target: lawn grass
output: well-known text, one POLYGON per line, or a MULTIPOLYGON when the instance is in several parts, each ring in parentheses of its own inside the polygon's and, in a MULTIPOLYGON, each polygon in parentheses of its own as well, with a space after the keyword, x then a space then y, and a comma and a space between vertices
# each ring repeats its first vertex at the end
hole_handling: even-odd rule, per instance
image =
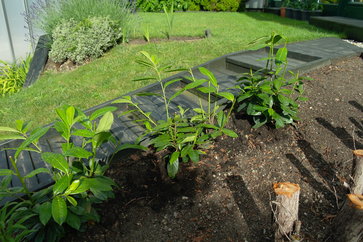
MULTIPOLYGON (((112 49, 102 57, 73 71, 64 73, 45 73, 33 86, 11 96, 0 99, 0 126, 13 124, 15 120, 20 119, 27 121, 33 121, 36 126, 47 124, 55 119, 54 109, 65 104, 74 105, 82 109, 86 109, 114 98, 148 84, 150 82, 133 82, 134 79, 150 75, 147 71, 136 64, 135 59, 139 56, 138 52, 144 50, 157 55, 163 62, 172 64, 174 68, 195 66, 222 55, 244 49, 247 43, 259 37, 269 34, 273 31, 285 35, 290 42, 313 39, 330 36, 339 37, 338 35, 309 25, 305 22, 281 18, 272 14, 256 13, 230 13, 198 12, 182 13, 175 13, 174 29, 171 36, 202 36, 205 29, 210 29, 212 33, 212 38, 191 42, 167 42, 132 45, 122 44, 112 49)), ((138 28, 131 34, 131 38, 142 38, 144 29, 148 26, 151 38, 163 37, 162 31, 167 27, 164 14, 160 13, 139 13, 140 19, 138 28)))

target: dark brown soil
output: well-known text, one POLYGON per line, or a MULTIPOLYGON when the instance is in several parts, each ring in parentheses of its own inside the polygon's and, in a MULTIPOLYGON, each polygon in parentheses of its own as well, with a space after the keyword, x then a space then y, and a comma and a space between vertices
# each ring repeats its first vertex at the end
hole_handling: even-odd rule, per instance
POLYGON ((230 125, 240 136, 235 139, 224 137, 219 139, 198 164, 185 165, 173 183, 166 184, 161 181, 157 164, 158 160, 153 153, 132 153, 125 155, 113 164, 109 174, 121 186, 116 191, 116 198, 98 207, 102 218, 99 224, 90 225, 85 233, 71 232, 65 241, 260 241, 272 241, 272 215, 270 203, 273 199, 272 183, 287 181, 299 184, 301 188, 299 217, 302 221, 302 230, 304 241, 321 241, 328 234, 331 223, 348 190, 344 184, 349 184, 352 165, 352 149, 363 149, 363 62, 361 58, 354 57, 320 69, 307 74, 314 79, 305 82, 306 96, 310 99, 301 105, 300 115, 301 121, 296 125, 276 130, 265 127, 253 131, 248 121, 235 117, 230 125))

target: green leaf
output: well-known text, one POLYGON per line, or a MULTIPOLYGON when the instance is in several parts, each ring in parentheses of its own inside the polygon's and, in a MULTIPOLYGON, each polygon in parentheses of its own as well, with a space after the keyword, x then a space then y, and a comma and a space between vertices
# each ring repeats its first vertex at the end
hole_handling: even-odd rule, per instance
POLYGON ((77 230, 80 230, 81 225, 81 221, 80 217, 76 215, 69 211, 67 216, 66 223, 71 227, 77 230))
POLYGON ((8 132, 17 133, 21 133, 21 132, 13 128, 0 126, 0 132, 8 132))
MULTIPOLYGON (((170 85, 181 80, 180 77, 179 79, 176 79, 166 82, 164 85, 165 90, 169 85, 170 85)), ((174 69, 173 71, 175 71, 174 69)))
POLYGON ((0 134, 0 141, 5 140, 14 140, 18 139, 25 140, 26 138, 20 135, 12 134, 0 134))
POLYGON ((280 48, 277 52, 275 56, 275 64, 278 65, 282 64, 287 62, 287 57, 288 51, 286 47, 281 47, 283 48, 280 48))
POLYGON ((0 169, 0 176, 2 176, 15 175, 15 172, 9 169, 0 169))
POLYGON ((89 119, 92 121, 105 114, 109 112, 113 112, 117 110, 117 107, 111 106, 108 106, 101 108, 97 110, 90 115, 89 119))
POLYGON ((219 126, 220 127, 224 127, 227 122, 227 116, 223 113, 225 112, 221 111, 217 113, 217 122, 219 126))
POLYGON ((206 112, 202 109, 200 108, 194 108, 193 111, 197 113, 202 114, 206 112))
POLYGON ((234 95, 232 93, 224 92, 221 92, 217 93, 218 95, 232 102, 234 101, 234 95))
POLYGON ((183 139, 181 143, 184 144, 184 143, 193 142, 195 140, 196 136, 194 135, 189 135, 191 136, 187 136, 187 137, 183 139))
POLYGON ((140 145, 132 144, 124 144, 120 146, 116 149, 115 153, 116 152, 117 152, 128 149, 136 149, 145 150, 145 152, 148 148, 144 146, 140 145))
POLYGON ((22 151, 28 147, 31 144, 38 141, 40 137, 44 136, 48 131, 50 127, 41 127, 43 128, 39 128, 33 131, 28 138, 26 138, 18 148, 14 156, 15 159, 17 159, 21 151, 22 151))
POLYGON ((113 190, 111 184, 107 183, 106 184, 104 179, 94 178, 88 178, 87 181, 89 185, 89 188, 94 190, 101 191, 111 191, 113 190))
POLYGON ((183 89, 186 90, 192 89, 197 87, 201 85, 206 82, 208 81, 205 79, 199 79, 197 80, 196 80, 186 85, 183 89))
POLYGON ((66 110, 66 116, 67 124, 70 126, 72 126, 74 122, 75 114, 75 108, 73 106, 69 106, 66 110))
POLYGON ((52 204, 49 202, 45 202, 39 206, 39 218, 42 224, 45 225, 47 224, 50 219, 52 215, 52 204))
POLYGON ((78 203, 77 203, 76 199, 71 196, 66 196, 66 197, 69 202, 70 203, 74 206, 77 206, 78 203))
POLYGON ((82 178, 84 179, 80 179, 80 183, 78 187, 73 191, 69 194, 77 194, 85 192, 89 190, 90 188, 90 184, 88 183, 88 179, 82 178))
POLYGON ((172 164, 178 160, 180 154, 181 153, 176 151, 174 152, 173 152, 170 158, 169 163, 172 164))
POLYGON ((62 177, 57 181, 56 182, 53 187, 53 194, 56 195, 63 193, 69 186, 72 178, 72 175, 66 175, 62 177))
POLYGON ((58 154, 49 152, 46 152, 41 154, 42 159, 46 162, 50 164, 52 167, 64 172, 64 173, 68 173, 69 171, 69 167, 67 162, 63 156, 62 154, 58 154))
POLYGON ((237 134, 233 131, 229 129, 223 128, 222 131, 223 133, 233 138, 237 138, 238 136, 238 134, 237 134))
POLYGON ((203 67, 199 67, 199 70, 201 73, 209 78, 209 80, 214 87, 217 87, 218 86, 218 82, 213 73, 207 69, 203 67))
POLYGON ((172 178, 176 178, 175 177, 178 171, 179 167, 179 162, 178 158, 175 162, 171 163, 167 163, 167 168, 168 176, 172 178))
POLYGON ((50 171, 46 168, 39 168, 37 169, 32 171, 25 176, 23 177, 26 178, 30 178, 38 174, 43 173, 50 173, 50 171))
POLYGON ((114 118, 112 113, 111 112, 107 112, 101 119, 96 130, 97 133, 109 131, 110 130, 112 125, 114 121, 114 118))
POLYGON ((92 157, 92 153, 88 151, 83 148, 75 146, 69 149, 64 152, 64 156, 74 157, 79 158, 83 158, 88 159, 91 155, 92 157))
POLYGON ((56 196, 52 201, 52 214, 54 221, 60 225, 61 225, 66 221, 67 215, 67 207, 66 203, 62 197, 58 196, 56 196))
POLYGON ((191 149, 189 153, 188 154, 188 155, 193 162, 199 162, 200 156, 198 151, 193 149, 191 149))
POLYGON ((211 86, 212 87, 201 87, 197 89, 200 91, 200 92, 208 94, 209 93, 215 93, 217 92, 216 88, 211 86))
POLYGON ((75 130, 73 133, 72 131, 72 135, 77 136, 89 138, 93 137, 96 134, 93 131, 85 129, 79 129, 75 130))
POLYGON ((133 103, 130 96, 123 96, 125 97, 116 100, 111 103, 113 103, 117 104, 118 103, 126 103, 131 104, 133 103))
POLYGON ((79 181, 81 180, 74 180, 65 192, 64 194, 68 195, 69 194, 70 194, 76 190, 79 186, 81 182, 79 181))

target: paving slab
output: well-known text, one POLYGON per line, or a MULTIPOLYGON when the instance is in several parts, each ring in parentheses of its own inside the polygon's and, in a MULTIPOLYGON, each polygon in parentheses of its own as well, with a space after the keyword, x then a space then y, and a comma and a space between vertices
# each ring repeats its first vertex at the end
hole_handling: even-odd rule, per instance
POLYGON ((344 17, 336 16, 314 16, 316 17, 311 17, 309 23, 318 27, 320 27, 326 29, 344 33, 346 34, 348 38, 353 39, 359 41, 363 41, 363 20, 344 17))

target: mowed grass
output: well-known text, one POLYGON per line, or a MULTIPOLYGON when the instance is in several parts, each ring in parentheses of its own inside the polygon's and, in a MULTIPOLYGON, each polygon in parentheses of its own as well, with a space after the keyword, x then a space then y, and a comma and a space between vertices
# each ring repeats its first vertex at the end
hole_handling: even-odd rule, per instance
MULTIPOLYGON (((33 122, 35 126, 43 125, 52 122, 56 117, 54 109, 66 104, 73 105, 83 109, 89 108, 120 96, 143 86, 150 84, 150 82, 136 82, 132 80, 152 74, 135 63, 136 58, 140 57, 139 52, 143 50, 158 56, 163 63, 170 63, 175 68, 195 66, 222 55, 245 49, 248 42, 262 36, 269 34, 273 31, 284 35, 288 38, 289 42, 293 42, 324 37, 340 37, 336 34, 319 29, 310 25, 306 22, 284 19, 274 15, 261 13, 229 13, 197 12, 183 13, 175 13, 174 29, 171 36, 202 36, 205 29, 210 29, 214 37, 192 42, 168 42, 137 44, 122 44, 112 49, 102 57, 78 68, 73 71, 62 73, 55 73, 47 72, 32 86, 14 95, 0 99, 0 126, 11 126, 15 120, 20 119, 33 122)), ((163 36, 162 32, 167 26, 164 15, 160 13, 139 13, 139 23, 137 29, 131 34, 131 38, 142 38, 144 29, 149 28, 151 38, 159 38, 163 36)))

